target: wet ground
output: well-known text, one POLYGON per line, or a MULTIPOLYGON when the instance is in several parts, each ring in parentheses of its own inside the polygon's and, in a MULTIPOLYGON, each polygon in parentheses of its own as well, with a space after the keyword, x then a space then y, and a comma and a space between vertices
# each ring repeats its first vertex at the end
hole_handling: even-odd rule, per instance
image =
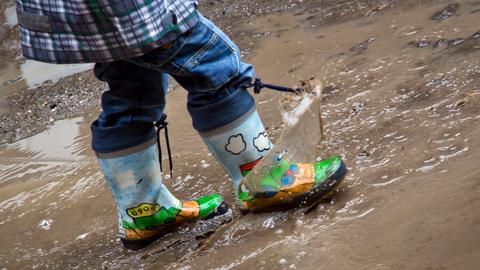
POLYGON ((18 22, 13 0, 7 0, 0 3, 0 17, 4 17, 0 25, 0 143, 11 143, 43 131, 56 120, 62 119, 73 116, 99 104, 99 97, 105 86, 93 78, 90 71, 93 64, 71 65, 53 65, 25 59, 22 57, 19 43, 18 22))
MULTIPOLYGON (((266 82, 294 85, 301 79, 314 77, 323 83, 322 115, 325 126, 325 137, 317 148, 317 157, 339 152, 344 158, 350 170, 344 185, 332 199, 309 209, 296 209, 288 212, 240 216, 234 208, 231 222, 221 226, 221 221, 184 227, 180 232, 168 235, 142 252, 125 252, 116 239, 116 218, 112 199, 99 171, 93 154, 89 149, 89 124, 95 117, 98 109, 88 109, 70 119, 57 121, 45 131, 29 138, 0 146, 0 225, 5 244, 0 247, 0 268, 13 269, 38 268, 81 269, 340 269, 478 269, 480 262, 480 76, 480 1, 284 1, 277 13, 262 12, 242 22, 236 20, 228 30, 241 45, 244 53, 256 67, 257 73, 266 82)), ((185 92, 177 87, 168 96, 168 109, 175 166, 174 179, 164 180, 179 198, 188 198, 215 191, 220 192, 233 202, 229 180, 193 130, 185 106, 185 92)), ((265 91, 256 101, 271 136, 276 139, 283 128, 278 104, 281 95, 265 91)), ((222 1, 232 8, 210 7, 211 16, 223 24, 221 12, 236 12, 231 18, 269 7, 262 1, 249 2, 237 1, 238 7, 228 1, 222 1)), ((84 87, 71 81, 73 89, 84 87)), ((82 74, 88 82, 92 76, 82 74)))

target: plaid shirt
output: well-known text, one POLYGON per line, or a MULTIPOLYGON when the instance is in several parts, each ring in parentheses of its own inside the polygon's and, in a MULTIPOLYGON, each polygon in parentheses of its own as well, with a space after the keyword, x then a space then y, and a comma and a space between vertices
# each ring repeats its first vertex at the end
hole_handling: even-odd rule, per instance
POLYGON ((196 10, 197 2, 192 0, 17 0, 17 10, 20 26, 23 53, 26 58, 53 63, 75 63, 110 62, 122 59, 140 56, 154 49, 172 42, 180 35, 188 30, 198 22, 198 15, 196 10))

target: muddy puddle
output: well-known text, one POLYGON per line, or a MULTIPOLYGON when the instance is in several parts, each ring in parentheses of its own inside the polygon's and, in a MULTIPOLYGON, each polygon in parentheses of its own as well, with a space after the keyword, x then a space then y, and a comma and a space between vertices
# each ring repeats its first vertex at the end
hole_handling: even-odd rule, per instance
POLYGON ((30 60, 25 60, 25 63, 19 64, 12 62, 7 64, 0 75, 0 98, 11 95, 22 89, 29 88, 34 88, 46 83, 53 84, 66 77, 92 69, 93 65, 91 64, 79 64, 73 65, 67 64, 59 65, 51 64, 30 60))
MULTIPOLYGON (((317 146, 317 158, 339 152, 350 168, 344 185, 332 199, 310 208, 280 213, 240 216, 234 208, 232 221, 223 225, 221 221, 185 227, 141 252, 125 252, 116 239, 116 216, 111 195, 104 183, 93 154, 89 148, 89 124, 95 117, 96 111, 86 112, 73 119, 58 121, 45 132, 13 144, 0 145, 0 226, 5 242, 0 248, 0 269, 52 268, 67 269, 404 269, 478 269, 480 262, 480 77, 480 39, 474 37, 479 28, 480 4, 473 1, 457 1, 460 5, 451 17, 432 21, 432 16, 447 6, 446 2, 391 8, 358 19, 317 27, 317 11, 296 10, 257 17, 241 27, 256 34, 250 38, 258 44, 251 57, 258 74, 266 82, 294 85, 301 79, 315 77, 323 82, 322 116, 324 121, 325 137, 317 146), (434 46, 442 38, 446 44, 434 46)), ((184 90, 176 89, 169 94, 168 111, 174 156, 174 179, 164 180, 177 196, 185 198, 214 191, 221 192, 233 203, 229 179, 207 150, 191 126, 185 106, 184 90)), ((280 95, 266 90, 257 98, 259 110, 272 137, 277 138, 283 128, 279 106, 280 95)))
MULTIPOLYGON (((65 77, 91 69, 93 65, 91 64, 69 65, 56 65, 29 60, 20 60, 13 57, 7 57, 1 59, 0 66, 2 67, 0 71, 0 98, 14 93, 14 92, 24 88, 33 88, 47 82, 52 84, 65 77)), ((14 5, 4 9, 3 18, 0 22, 1 26, 7 28, 7 31, 15 31, 12 29, 18 26, 18 20, 15 7, 14 5)))

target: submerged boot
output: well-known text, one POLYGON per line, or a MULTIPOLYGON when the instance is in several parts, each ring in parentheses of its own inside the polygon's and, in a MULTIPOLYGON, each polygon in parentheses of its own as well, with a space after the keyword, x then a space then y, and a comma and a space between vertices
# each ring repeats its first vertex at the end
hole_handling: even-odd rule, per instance
POLYGON ((255 108, 232 123, 212 131, 200 133, 203 139, 212 153, 227 171, 232 179, 234 191, 237 199, 237 204, 242 212, 260 212, 288 208, 319 201, 334 191, 343 178, 346 172, 346 167, 340 157, 334 156, 317 162, 307 163, 296 163, 288 158, 288 153, 279 154, 274 160, 265 160, 259 177, 244 178, 268 153, 272 146, 261 120, 255 108))
POLYGON ((209 194, 196 200, 188 201, 179 200, 171 194, 162 181, 162 175, 159 167, 158 150, 154 140, 139 146, 109 154, 97 154, 100 166, 105 176, 107 182, 113 194, 118 213, 119 221, 120 238, 125 246, 130 249, 137 250, 147 246, 163 235, 175 229, 184 222, 199 219, 206 219, 226 213, 228 208, 222 196, 218 194, 209 194))

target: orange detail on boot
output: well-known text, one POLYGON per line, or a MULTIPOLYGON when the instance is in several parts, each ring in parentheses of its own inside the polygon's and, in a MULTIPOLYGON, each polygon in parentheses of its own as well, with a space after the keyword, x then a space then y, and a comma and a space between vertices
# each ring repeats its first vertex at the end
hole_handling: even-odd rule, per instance
POLYGON ((307 191, 311 188, 314 182, 314 168, 312 164, 297 164, 298 168, 294 176, 295 181, 290 186, 286 186, 281 189, 281 191, 296 193, 299 193, 307 191))
POLYGON ((158 228, 152 229, 123 229, 124 231, 125 239, 128 240, 142 240, 150 238, 158 235, 167 233, 169 232, 168 227, 169 226, 163 226, 158 228))
POLYGON ((298 167, 294 175, 294 182, 290 185, 284 186, 273 196, 269 198, 255 198, 249 202, 243 202, 245 208, 252 208, 254 204, 256 207, 267 207, 272 205, 283 204, 288 203, 294 197, 298 194, 302 194, 307 192, 313 188, 314 182, 314 168, 312 164, 297 164, 298 167))
POLYGON ((200 208, 198 202, 194 201, 183 201, 183 206, 179 213, 178 213, 176 217, 176 221, 178 222, 182 221, 186 219, 192 219, 198 217, 200 212, 200 208))

